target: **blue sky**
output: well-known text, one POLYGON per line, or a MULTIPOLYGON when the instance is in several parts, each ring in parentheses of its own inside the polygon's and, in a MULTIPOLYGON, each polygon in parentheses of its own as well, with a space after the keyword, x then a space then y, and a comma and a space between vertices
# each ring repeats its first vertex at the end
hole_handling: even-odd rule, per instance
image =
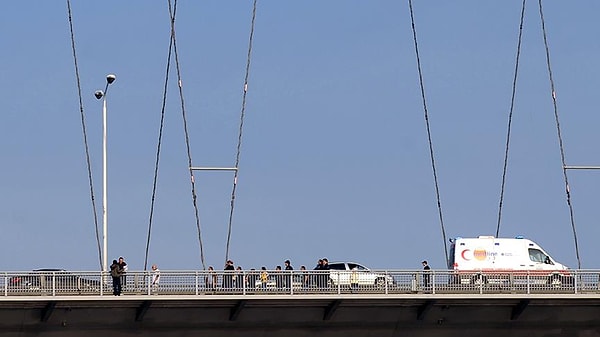
MULTIPOLYGON (((259 0, 256 21, 230 257, 244 268, 281 265, 285 259, 311 268, 319 257, 360 262, 373 268, 418 269, 424 258, 436 269, 444 268, 445 258, 428 147, 407 1, 296 1, 259 0)), ((76 270, 98 270, 99 264, 87 175, 66 1, 12 1, 3 3, 0 18, 0 98, 2 102, 0 200, 0 270, 18 270, 55 267, 76 270)), ((521 6, 521 1, 416 1, 414 10, 446 232, 448 237, 495 234, 521 6)), ((95 90, 104 88, 106 73, 117 74, 108 96, 108 199, 109 259, 124 255, 132 269, 143 269, 157 141, 169 39, 169 22, 167 1, 105 1, 101 3, 73 0, 72 11, 98 212, 102 201, 102 104, 92 96, 95 90)), ((556 259, 572 267, 578 266, 566 198, 537 1, 527 1, 501 230, 501 236, 524 235, 539 243, 556 259)), ((252 1, 178 1, 177 39, 194 166, 234 166, 252 6, 252 1)), ((596 0, 561 1, 547 0, 543 5, 567 165, 599 165, 597 99, 600 76, 597 14, 600 6, 596 0)), ((199 246, 193 210, 180 105, 173 66, 169 88, 149 260, 165 270, 200 269, 199 246)), ((232 177, 231 172, 195 172, 206 263, 220 269, 224 261, 232 177)), ((600 171, 569 171, 582 268, 599 268, 595 261, 600 171)))

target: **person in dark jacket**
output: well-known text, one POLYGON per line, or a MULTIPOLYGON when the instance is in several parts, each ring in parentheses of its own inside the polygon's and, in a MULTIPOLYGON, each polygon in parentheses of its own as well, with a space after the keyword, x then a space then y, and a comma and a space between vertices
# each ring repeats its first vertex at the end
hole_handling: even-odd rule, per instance
POLYGON ((223 277, 223 283, 222 285, 224 289, 231 288, 232 288, 233 284, 233 280, 235 269, 234 264, 232 260, 227 260, 224 270, 225 271, 223 277))
POLYGON ((288 290, 290 290, 292 286, 292 282, 293 268, 291 265, 291 261, 290 260, 286 260, 284 263, 285 266, 284 271, 285 269, 284 287, 288 290))
POLYGON ((323 259, 319 259, 317 264, 313 270, 317 271, 316 272, 314 276, 313 274, 313 283, 317 286, 315 287, 321 288, 322 286, 321 279, 321 275, 320 271, 322 270, 323 263, 323 259))
POLYGON ((120 282, 122 287, 126 287, 127 283, 126 278, 126 274, 128 270, 128 266, 123 257, 119 257, 118 262, 121 272, 121 280, 120 282))
POLYGON ((282 267, 279 265, 277 265, 273 274, 275 279, 277 289, 282 289, 284 285, 284 277, 282 274, 282 267))
POLYGON ((431 269, 426 260, 424 260, 423 262, 422 260, 423 270, 423 285, 426 291, 427 290, 428 290, 430 286, 430 276, 431 278, 430 271, 431 269))
POLYGON ((113 295, 118 296, 120 296, 121 292, 121 282, 122 270, 117 260, 113 260, 113 261, 110 267, 110 273, 112 278, 113 288, 113 295))
POLYGON ((330 267, 328 263, 328 259, 327 258, 323 258, 322 260, 323 262, 321 269, 321 270, 325 271, 321 276, 322 287, 329 287, 329 281, 330 275, 329 273, 330 267))

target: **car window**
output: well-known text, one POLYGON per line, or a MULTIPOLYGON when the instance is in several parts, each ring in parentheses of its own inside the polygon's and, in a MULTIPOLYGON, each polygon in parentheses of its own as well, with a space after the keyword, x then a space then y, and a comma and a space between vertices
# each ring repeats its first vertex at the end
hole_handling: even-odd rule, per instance
POLYGON ((330 269, 335 270, 345 270, 345 264, 343 263, 330 263, 329 266, 330 269))
POLYGON ((355 264, 355 268, 356 266, 357 270, 362 271, 369 271, 369 269, 364 266, 363 266, 359 264, 355 264))

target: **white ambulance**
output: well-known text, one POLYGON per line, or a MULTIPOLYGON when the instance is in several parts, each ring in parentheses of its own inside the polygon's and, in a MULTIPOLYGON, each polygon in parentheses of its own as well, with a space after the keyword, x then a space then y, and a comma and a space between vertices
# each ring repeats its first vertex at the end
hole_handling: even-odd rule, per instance
POLYGON ((480 236, 476 238, 456 238, 451 240, 451 247, 449 255, 449 268, 455 271, 452 283, 469 284, 516 284, 520 283, 537 284, 548 284, 556 286, 568 285, 574 283, 567 267, 555 260, 534 242, 519 236, 515 238, 496 238, 492 236, 480 236))

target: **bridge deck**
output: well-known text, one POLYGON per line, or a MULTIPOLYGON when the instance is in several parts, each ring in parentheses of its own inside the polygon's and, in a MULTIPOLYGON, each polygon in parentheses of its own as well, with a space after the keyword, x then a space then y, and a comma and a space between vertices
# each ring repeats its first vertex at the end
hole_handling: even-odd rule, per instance
POLYGON ((598 271, 572 271, 557 283, 549 275, 529 274, 498 274, 482 282, 456 283, 453 271, 431 271, 429 284, 425 286, 422 271, 369 271, 357 285, 351 274, 331 273, 290 273, 275 274, 266 285, 255 281, 249 271, 240 274, 208 273, 201 271, 161 272, 159 286, 151 284, 152 274, 145 272, 128 272, 122 296, 113 296, 108 276, 97 272, 31 272, 5 273, 0 279, 0 335, 5 336, 89 336, 196 336, 201 335, 234 337, 251 335, 292 337, 299 336, 457 336, 515 337, 560 336, 600 336, 600 292, 598 288, 598 271))
POLYGON ((305 336, 309 335, 330 336, 455 336, 459 330, 461 336, 505 336, 508 331, 512 337, 557 335, 598 336, 600 309, 600 294, 404 294, 386 295, 364 294, 329 294, 289 295, 221 295, 216 296, 172 295, 78 296, 17 296, 3 298, 0 302, 0 330, 3 336, 35 336, 42 332, 46 335, 75 336, 99 336, 109 334, 116 336, 144 335, 157 336, 169 335, 196 336, 202 333, 212 336, 305 336))

